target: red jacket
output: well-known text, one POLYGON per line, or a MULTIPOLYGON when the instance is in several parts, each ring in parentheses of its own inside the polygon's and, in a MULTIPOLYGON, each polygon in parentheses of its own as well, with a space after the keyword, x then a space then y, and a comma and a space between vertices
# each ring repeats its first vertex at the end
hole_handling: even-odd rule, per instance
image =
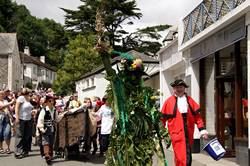
MULTIPOLYGON (((178 110, 177 103, 177 97, 173 95, 166 100, 163 106, 161 111, 163 115, 162 121, 165 127, 166 122, 167 120, 168 129, 171 139, 174 152, 175 156, 175 162, 176 166, 186 166, 186 142, 184 128, 183 124, 183 119, 181 114, 178 110)), ((200 115, 200 108, 199 106, 191 97, 187 96, 187 101, 189 105, 187 113, 187 125, 189 137, 189 143, 191 147, 193 143, 193 136, 195 124, 197 124, 198 129, 200 130, 204 129, 204 125, 202 119, 200 115)))

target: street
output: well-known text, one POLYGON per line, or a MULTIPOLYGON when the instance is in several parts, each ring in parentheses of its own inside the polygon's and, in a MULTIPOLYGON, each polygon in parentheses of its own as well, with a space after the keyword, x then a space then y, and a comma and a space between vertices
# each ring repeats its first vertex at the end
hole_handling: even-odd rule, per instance
MULTIPOLYGON (((45 166, 47 165, 44 159, 41 158, 38 146, 33 146, 32 148, 32 152, 30 152, 29 156, 22 159, 17 159, 14 157, 14 153, 8 154, 0 154, 0 166, 28 166, 32 165, 37 166, 45 166)), ((97 153, 95 156, 90 155, 88 156, 84 156, 72 158, 71 160, 66 160, 62 158, 57 158, 52 161, 53 166, 83 166, 104 165, 105 158, 103 157, 99 157, 97 153)), ((14 148, 13 146, 14 140, 14 139, 12 139, 11 150, 15 149, 14 148)))
MULTIPOLYGON (((15 158, 13 153, 9 154, 0 154, 0 166, 34 166, 47 166, 45 160, 41 158, 38 146, 32 146, 32 152, 30 152, 29 156, 22 159, 17 159, 15 158)), ((71 160, 66 160, 62 158, 57 158, 53 160, 52 164, 55 166, 94 166, 92 165, 99 166, 104 166, 105 158, 106 157, 99 157, 99 152, 97 152, 97 154, 92 156, 92 155, 76 157, 69 159, 71 160)), ((222 159, 218 161, 213 160, 208 156, 201 153, 199 154, 192 154, 193 158, 192 165, 195 166, 218 166, 222 165, 233 166, 237 166, 237 164, 233 161, 222 159)), ((168 165, 169 166, 174 166, 174 158, 172 150, 166 150, 165 153, 167 159, 168 165)), ((156 157, 153 157, 153 166, 158 166, 156 157)), ((15 149, 14 148, 14 138, 12 138, 11 150, 15 149)))
MULTIPOLYGON (((29 156, 22 159, 17 159, 14 157, 14 153, 8 154, 0 154, 0 166, 28 166, 32 165, 37 166, 45 166, 47 165, 44 159, 41 158, 38 146, 32 146, 32 152, 29 153, 29 156)), ((96 155, 92 155, 76 157, 69 159, 71 160, 66 160, 62 158, 55 158, 52 163, 53 165, 54 166, 91 166, 95 165, 98 166, 103 166, 105 161, 105 157, 99 157, 98 151, 96 155)), ((166 153, 167 160, 168 162, 168 166, 174 166, 173 155, 173 153, 169 150, 167 150, 166 153)), ((193 161, 193 165, 196 166, 203 166, 203 165, 197 162, 198 161, 193 161)), ((15 138, 12 138, 11 149, 12 152, 14 148, 14 142, 15 138)), ((153 166, 158 166, 157 161, 157 160, 154 156, 154 162, 153 166)), ((5 143, 4 146, 5 148, 5 143)))

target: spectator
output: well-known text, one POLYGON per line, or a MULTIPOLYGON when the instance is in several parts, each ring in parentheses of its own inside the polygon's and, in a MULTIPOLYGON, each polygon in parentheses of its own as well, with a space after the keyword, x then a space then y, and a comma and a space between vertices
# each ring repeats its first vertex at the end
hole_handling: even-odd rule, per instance
POLYGON ((5 101, 4 102, 5 94, 7 94, 2 91, 0 91, 0 153, 5 153, 9 154, 11 153, 10 149, 11 135, 11 122, 13 119, 8 109, 9 106, 15 102, 15 100, 9 101, 11 102, 5 101), (4 152, 3 147, 3 142, 4 140, 7 146, 7 148, 4 152))
POLYGON ((100 156, 103 156, 106 151, 107 151, 109 144, 109 139, 111 132, 114 120, 114 113, 113 113, 109 103, 106 96, 104 96, 102 100, 103 104, 104 103, 96 114, 98 115, 101 120, 101 124, 100 141, 100 156))
POLYGON ((32 125, 31 118, 32 118, 31 114, 32 114, 33 107, 30 102, 30 96, 31 92, 29 89, 25 88, 23 88, 21 92, 21 96, 18 97, 16 103, 15 108, 15 112, 16 120, 15 118, 16 123, 16 127, 15 144, 15 157, 18 159, 20 159, 28 155, 30 148, 29 150, 29 145, 30 139, 32 136, 32 129, 31 131, 32 125))

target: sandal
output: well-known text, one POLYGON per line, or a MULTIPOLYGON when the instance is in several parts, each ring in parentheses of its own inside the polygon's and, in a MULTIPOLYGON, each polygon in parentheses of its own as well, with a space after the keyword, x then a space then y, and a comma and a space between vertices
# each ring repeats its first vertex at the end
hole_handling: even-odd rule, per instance
POLYGON ((11 154, 11 153, 10 149, 6 149, 5 153, 7 154, 11 154))
POLYGON ((5 152, 1 147, 0 150, 0 154, 4 154, 5 152))

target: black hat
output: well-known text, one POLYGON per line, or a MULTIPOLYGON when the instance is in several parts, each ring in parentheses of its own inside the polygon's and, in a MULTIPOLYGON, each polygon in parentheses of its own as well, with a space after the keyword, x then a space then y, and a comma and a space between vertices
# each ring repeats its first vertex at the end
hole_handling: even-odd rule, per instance
POLYGON ((178 79, 173 82, 169 84, 173 87, 182 85, 186 88, 190 87, 181 79, 178 79))

